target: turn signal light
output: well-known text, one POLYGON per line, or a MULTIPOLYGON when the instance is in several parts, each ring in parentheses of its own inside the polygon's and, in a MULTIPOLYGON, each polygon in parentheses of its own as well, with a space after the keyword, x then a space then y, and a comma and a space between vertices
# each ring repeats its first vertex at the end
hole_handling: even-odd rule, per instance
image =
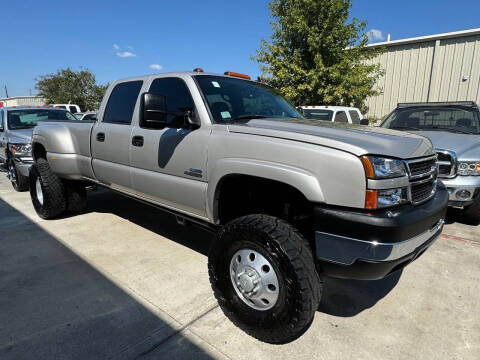
POLYGON ((368 209, 375 209, 377 208, 377 204, 378 194, 376 190, 366 190, 365 197, 365 208, 368 209))
POLYGON ((241 78, 249 80, 252 78, 248 75, 239 73, 228 71, 227 71, 223 74, 225 75, 235 77, 241 78))
POLYGON ((368 157, 367 156, 363 156, 362 158, 361 156, 361 161, 364 167, 366 177, 370 179, 373 179, 375 176, 373 167, 368 157))

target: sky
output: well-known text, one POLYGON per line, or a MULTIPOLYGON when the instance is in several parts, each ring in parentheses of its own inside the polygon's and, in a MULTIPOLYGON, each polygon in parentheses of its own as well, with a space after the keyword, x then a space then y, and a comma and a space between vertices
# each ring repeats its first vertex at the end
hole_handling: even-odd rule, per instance
MULTIPOLYGON (((76 71, 85 67, 94 73, 99 84, 126 77, 163 72, 190 70, 200 67, 209 72, 223 73, 228 70, 249 74, 254 78, 260 74, 258 64, 251 59, 263 38, 268 38, 271 32, 269 12, 267 6, 268 0, 243 0, 239 1, 205 0, 106 1, 102 0, 64 1, 5 1, 0 8, 0 35, 2 47, 0 54, 0 98, 5 96, 4 84, 8 87, 9 96, 35 95, 35 80, 38 76, 56 72, 57 69, 69 67, 76 71)), ((372 42, 386 40, 387 34, 391 33, 391 40, 476 28, 480 28, 480 1, 476 0, 389 0, 354 0, 350 15, 368 22, 366 29, 371 35, 372 42)))

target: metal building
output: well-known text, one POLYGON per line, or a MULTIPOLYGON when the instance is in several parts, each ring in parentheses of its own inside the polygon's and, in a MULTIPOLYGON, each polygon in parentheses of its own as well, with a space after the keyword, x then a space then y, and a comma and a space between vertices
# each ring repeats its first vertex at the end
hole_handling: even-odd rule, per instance
POLYGON ((46 105, 46 101, 44 98, 37 96, 19 96, 17 97, 12 97, 0 99, 0 104, 1 104, 6 107, 9 106, 19 106, 23 105, 36 106, 41 106, 46 105))
POLYGON ((394 109, 399 102, 469 101, 475 101, 480 104, 480 28, 468 30, 399 40, 368 45, 370 47, 385 47, 385 52, 373 61, 380 63, 385 72, 384 76, 378 81, 377 85, 382 91, 381 95, 367 99, 367 116, 381 118, 394 109))

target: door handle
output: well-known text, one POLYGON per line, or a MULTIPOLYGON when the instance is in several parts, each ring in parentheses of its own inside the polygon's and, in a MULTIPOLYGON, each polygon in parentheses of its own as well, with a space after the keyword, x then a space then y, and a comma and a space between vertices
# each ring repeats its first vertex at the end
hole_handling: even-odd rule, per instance
POLYGON ((106 141, 105 140, 105 133, 98 132, 100 133, 97 133, 96 137, 97 141, 102 142, 106 141))
POLYGON ((143 136, 133 136, 132 140, 132 144, 133 146, 142 147, 144 143, 144 139, 143 136))

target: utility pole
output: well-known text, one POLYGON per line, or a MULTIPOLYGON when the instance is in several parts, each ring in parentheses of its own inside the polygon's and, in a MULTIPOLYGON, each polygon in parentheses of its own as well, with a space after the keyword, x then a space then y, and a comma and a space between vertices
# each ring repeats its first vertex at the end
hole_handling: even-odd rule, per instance
POLYGON ((5 84, 5 90, 6 98, 10 97, 8 95, 8 93, 7 86, 5 84))

